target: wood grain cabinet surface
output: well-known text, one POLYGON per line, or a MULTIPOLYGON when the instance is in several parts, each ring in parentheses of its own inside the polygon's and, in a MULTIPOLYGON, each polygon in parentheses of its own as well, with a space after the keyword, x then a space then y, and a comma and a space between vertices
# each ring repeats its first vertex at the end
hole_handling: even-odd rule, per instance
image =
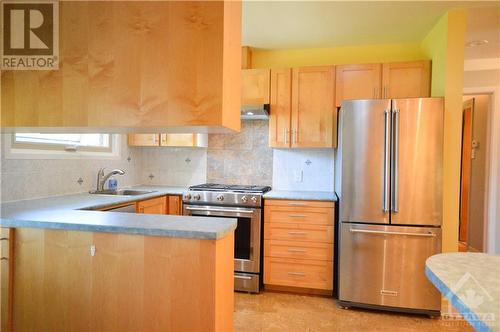
POLYGON ((382 64, 353 64, 351 65, 340 65, 336 66, 336 106, 340 107, 342 102, 343 101, 353 99, 377 99, 381 97, 381 86, 382 64))
POLYGON ((123 2, 115 1, 70 1, 59 3, 60 61, 59 70, 20 71, 14 70, 1 72, 1 127, 84 127, 103 128, 109 131, 115 128, 126 128, 131 132, 136 128, 141 128, 184 127, 202 130, 219 129, 240 130, 241 76, 241 1, 147 1, 123 2))
POLYGON ((161 196, 163 197, 159 197, 141 201, 136 202, 136 212, 138 213, 151 214, 167 214, 167 196, 161 196))
POLYGON ((242 69, 242 84, 241 101, 242 105, 261 105, 270 103, 270 69, 242 69))
POLYGON ((13 331, 232 331, 234 299, 233 273, 234 269, 233 234, 217 241, 112 233, 18 228, 15 243, 16 258, 15 265, 13 331))
POLYGON ((309 292, 323 292, 330 295, 333 288, 334 226, 334 202, 284 200, 265 200, 264 219, 264 283, 267 288, 286 287, 290 290, 299 290, 309 292))
POLYGON ((358 99, 379 99, 425 97, 430 97, 431 79, 431 61, 427 60, 420 61, 396 62, 379 64, 358 64, 340 65, 336 66, 336 106, 340 107, 343 100, 358 99))
POLYGON ((181 196, 177 195, 169 195, 136 202, 136 213, 153 214, 182 215, 182 201, 181 196))
POLYGON ((425 97, 430 97, 431 89, 431 61, 415 61, 411 62, 383 63, 382 78, 383 93, 382 98, 402 98, 425 97))
POLYGON ((1 256, 0 265, 0 331, 12 331, 13 295, 13 273, 14 251, 13 245, 15 240, 14 235, 15 237, 14 229, 10 228, 0 228, 0 258, 1 256))
POLYGON ((208 143, 208 138, 207 134, 176 134, 128 134, 128 146, 145 147, 207 147, 208 143))
POLYGON ((318 66, 316 67, 304 67, 289 69, 271 70, 271 100, 269 134, 269 146, 274 147, 311 148, 327 148, 336 147, 337 117, 337 110, 335 106, 335 66, 318 66))

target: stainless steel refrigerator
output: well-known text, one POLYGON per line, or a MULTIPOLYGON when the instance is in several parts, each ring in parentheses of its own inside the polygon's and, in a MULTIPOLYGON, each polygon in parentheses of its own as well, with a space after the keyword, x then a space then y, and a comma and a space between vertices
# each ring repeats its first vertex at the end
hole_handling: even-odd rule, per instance
POLYGON ((441 251, 443 145, 443 121, 444 115, 442 98, 410 98, 412 99, 356 100, 344 102, 339 113, 339 141, 336 158, 336 191, 339 198, 340 239, 339 260, 339 300, 341 305, 378 308, 388 310, 418 312, 432 315, 439 314, 441 295, 427 279, 424 273, 425 261, 428 257, 441 251))

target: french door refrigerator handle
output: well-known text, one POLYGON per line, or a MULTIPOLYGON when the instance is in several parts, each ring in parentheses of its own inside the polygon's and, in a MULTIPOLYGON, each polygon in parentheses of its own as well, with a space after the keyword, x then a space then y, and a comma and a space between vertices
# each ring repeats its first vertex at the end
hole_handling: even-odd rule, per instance
POLYGON ((392 196, 391 194, 392 202, 392 211, 396 213, 398 212, 398 165, 399 143, 399 117, 400 109, 394 109, 393 112, 392 130, 393 130, 392 155, 392 196))
POLYGON ((392 235, 412 236, 423 237, 434 237, 438 236, 436 234, 431 232, 425 233, 421 233, 401 232, 381 231, 373 230, 367 230, 350 228, 350 232, 353 233, 362 233, 371 234, 392 235))
POLYGON ((390 146, 390 131, 389 133, 390 119, 389 115, 391 110, 385 110, 384 115, 384 122, 385 120, 384 127, 384 169, 383 200, 383 208, 384 213, 389 211, 389 200, 388 196, 389 192, 389 187, 388 183, 389 179, 389 174, 390 150, 389 152, 390 146))

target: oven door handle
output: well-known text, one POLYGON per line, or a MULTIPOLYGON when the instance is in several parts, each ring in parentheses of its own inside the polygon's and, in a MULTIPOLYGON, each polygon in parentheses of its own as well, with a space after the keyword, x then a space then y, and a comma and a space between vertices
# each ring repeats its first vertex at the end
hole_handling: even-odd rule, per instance
POLYGON ((246 209, 245 210, 233 209, 220 209, 200 208, 196 208, 188 206, 185 206, 185 209, 191 211, 196 211, 215 212, 219 212, 236 213, 240 213, 253 214, 254 212, 254 210, 250 210, 246 209))

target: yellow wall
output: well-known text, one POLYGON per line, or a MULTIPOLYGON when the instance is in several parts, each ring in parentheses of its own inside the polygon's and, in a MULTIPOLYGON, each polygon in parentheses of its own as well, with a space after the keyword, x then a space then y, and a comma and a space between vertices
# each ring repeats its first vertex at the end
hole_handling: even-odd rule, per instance
POLYGON ((432 58, 432 96, 445 96, 445 102, 443 181, 444 196, 443 203, 443 246, 443 252, 452 252, 458 250, 459 205, 460 187, 461 144, 462 128, 462 103, 463 87, 464 39, 466 23, 466 10, 453 10, 444 15, 422 41, 422 48, 428 57, 432 58))
POLYGON ((419 43, 405 43, 403 44, 393 44, 373 45, 351 46, 328 48, 288 49, 271 50, 259 49, 252 49, 252 68, 272 68, 339 64, 362 63, 421 60, 430 58, 423 51, 419 43))

